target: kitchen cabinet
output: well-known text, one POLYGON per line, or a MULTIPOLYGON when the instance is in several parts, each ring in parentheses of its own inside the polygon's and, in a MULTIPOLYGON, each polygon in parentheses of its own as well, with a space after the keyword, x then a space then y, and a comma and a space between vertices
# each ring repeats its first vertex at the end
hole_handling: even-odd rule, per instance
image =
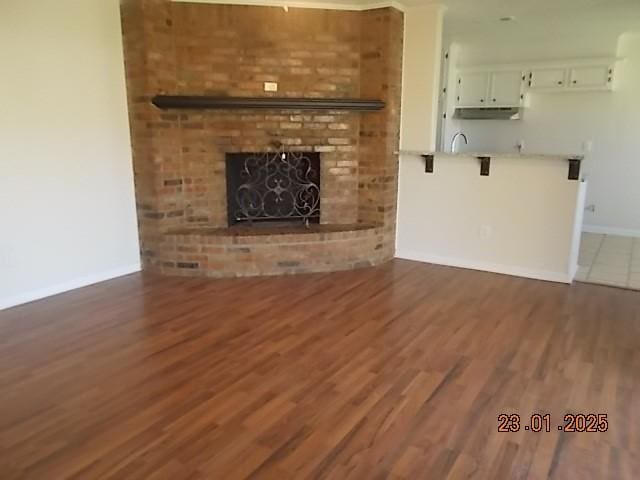
POLYGON ((519 106, 521 102, 523 74, 522 70, 498 70, 494 71, 483 70, 479 71, 463 71, 458 74, 458 90, 456 102, 458 107, 508 107, 519 106))
POLYGON ((500 107, 505 106, 517 106, 521 104, 522 86, 524 78, 524 73, 518 69, 513 71, 498 71, 490 73, 490 89, 489 102, 490 106, 500 107))
POLYGON ((529 78, 529 89, 532 90, 552 89, 565 88, 567 81, 566 80, 567 73, 565 68, 550 67, 541 67, 539 68, 534 68, 530 71, 529 78))
POLYGON ((525 106, 527 102, 525 98, 527 94, 559 92, 613 90, 617 63, 624 59, 614 58, 593 58, 589 59, 559 60, 544 62, 533 62, 520 64, 471 66, 459 68, 457 74, 457 92, 453 103, 456 109, 481 108, 519 108, 525 106))
POLYGON ((595 88, 606 89, 612 80, 613 69, 608 65, 595 65, 591 66, 577 66, 569 69, 569 83, 568 85, 570 89, 593 89, 595 88))
POLYGON ((489 72, 481 71, 479 72, 465 72, 458 75, 458 86, 457 105, 467 107, 480 107, 487 106, 487 99, 489 80, 489 72))
POLYGON ((528 90, 533 92, 538 91, 559 92, 580 91, 613 90, 613 79, 615 71, 615 61, 608 62, 606 61, 588 60, 573 64, 569 63, 563 66, 538 66, 531 69, 529 75, 528 90))

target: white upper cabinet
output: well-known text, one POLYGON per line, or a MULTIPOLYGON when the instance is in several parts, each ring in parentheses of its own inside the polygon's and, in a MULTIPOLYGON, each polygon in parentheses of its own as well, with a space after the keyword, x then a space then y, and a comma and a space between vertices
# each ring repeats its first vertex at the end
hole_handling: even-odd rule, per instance
POLYGON ((610 65, 596 65, 594 66, 577 66, 569 69, 569 89, 604 89, 608 88, 612 81, 613 69, 610 65))
POLYGON ((528 90, 533 92, 538 91, 560 92, 579 91, 612 90, 616 63, 617 59, 586 59, 588 60, 567 61, 564 65, 560 65, 556 62, 552 65, 543 65, 532 67, 529 74, 528 90))
POLYGON ((458 107, 508 107, 519 106, 521 102, 523 79, 523 72, 519 70, 512 70, 480 71, 472 70, 460 72, 458 76, 458 90, 456 102, 458 107))
POLYGON ((528 93, 613 90, 617 63, 624 59, 618 58, 585 58, 587 59, 560 60, 503 65, 488 65, 463 67, 458 70, 458 89, 455 105, 460 108, 471 107, 519 107, 526 104, 524 97, 528 93))
POLYGON ((489 102, 489 106, 499 107, 506 106, 510 107, 520 105, 522 98, 522 90, 524 75, 521 70, 514 70, 512 71, 498 71, 490 73, 490 94, 488 98, 489 102))
POLYGON ((482 107, 487 106, 487 98, 489 83, 489 73, 484 71, 477 72, 468 72, 460 73, 458 77, 458 82, 457 105, 463 107, 482 107))
POLYGON ((618 58, 593 58, 523 64, 472 66, 459 69, 457 76, 457 91, 454 104, 456 108, 513 108, 525 106, 528 101, 524 98, 529 94, 552 92, 593 91, 613 90, 617 62, 623 60, 618 58))
POLYGON ((529 74, 529 90, 543 90, 563 88, 567 85, 566 73, 566 68, 555 68, 553 67, 549 68, 541 67, 539 68, 533 68, 529 74))

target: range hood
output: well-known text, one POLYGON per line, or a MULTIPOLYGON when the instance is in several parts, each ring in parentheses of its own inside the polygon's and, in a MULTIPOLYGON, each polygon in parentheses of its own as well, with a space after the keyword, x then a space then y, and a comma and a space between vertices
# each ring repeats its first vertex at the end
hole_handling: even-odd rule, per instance
POLYGON ((520 120, 522 116, 522 109, 518 107, 503 107, 489 108, 483 107, 485 108, 456 108, 454 114, 454 118, 458 119, 475 120, 520 120))

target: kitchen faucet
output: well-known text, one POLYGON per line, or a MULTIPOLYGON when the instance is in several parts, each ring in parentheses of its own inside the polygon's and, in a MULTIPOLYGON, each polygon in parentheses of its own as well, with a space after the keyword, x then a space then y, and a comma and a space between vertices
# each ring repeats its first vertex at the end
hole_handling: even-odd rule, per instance
POLYGON ((460 136, 464 139, 466 145, 467 143, 468 145, 468 140, 466 135, 462 132, 457 132, 453 137, 451 143, 451 153, 456 153, 455 149, 456 143, 457 138, 460 136))

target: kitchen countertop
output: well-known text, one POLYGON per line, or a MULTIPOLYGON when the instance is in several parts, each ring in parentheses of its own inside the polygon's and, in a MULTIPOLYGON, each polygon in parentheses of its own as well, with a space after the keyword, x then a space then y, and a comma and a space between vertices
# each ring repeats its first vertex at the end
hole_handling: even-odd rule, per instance
POLYGON ((572 159, 581 160, 585 157, 580 154, 545 154, 522 152, 524 153, 514 152, 456 152, 456 153, 436 151, 423 151, 401 150, 397 152, 401 155, 413 155, 417 156, 428 155, 451 157, 480 157, 503 158, 518 158, 529 159, 533 158, 544 159, 554 159, 565 160, 572 159))

